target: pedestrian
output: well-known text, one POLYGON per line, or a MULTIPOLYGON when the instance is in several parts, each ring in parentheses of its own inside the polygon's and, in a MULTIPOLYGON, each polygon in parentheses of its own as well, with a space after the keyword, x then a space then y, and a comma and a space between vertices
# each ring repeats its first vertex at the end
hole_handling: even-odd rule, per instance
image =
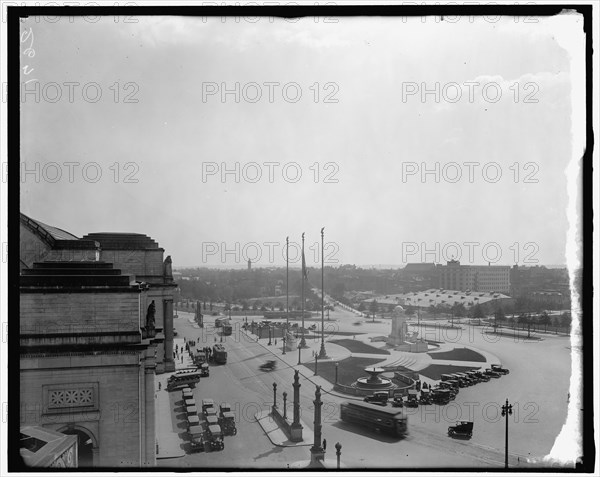
POLYGON ((158 384, 159 392, 161 389, 161 382, 159 382, 158 384))
POLYGON ((173 357, 175 360, 176 356, 176 354, 174 351, 173 353, 173 357))
POLYGON ((323 450, 326 451, 327 442, 326 439, 323 439, 323 450))
POLYGON ((181 363, 183 363, 183 354, 181 357, 181 363))

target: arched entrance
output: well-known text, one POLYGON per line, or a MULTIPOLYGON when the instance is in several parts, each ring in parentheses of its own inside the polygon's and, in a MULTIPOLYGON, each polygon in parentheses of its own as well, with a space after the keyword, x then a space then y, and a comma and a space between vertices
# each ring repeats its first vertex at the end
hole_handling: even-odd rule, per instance
POLYGON ((93 441, 91 436, 85 431, 80 429, 71 428, 60 431, 64 434, 69 435, 77 435, 78 453, 78 467, 93 467, 93 441))

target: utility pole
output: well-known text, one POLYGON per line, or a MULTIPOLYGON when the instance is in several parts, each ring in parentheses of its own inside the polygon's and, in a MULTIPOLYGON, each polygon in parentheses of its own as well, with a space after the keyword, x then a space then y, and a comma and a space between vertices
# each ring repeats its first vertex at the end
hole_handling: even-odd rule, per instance
POLYGON ((502 412, 501 414, 505 419, 505 468, 508 469, 508 416, 512 414, 512 405, 509 404, 508 399, 506 399, 506 404, 501 407, 502 412))

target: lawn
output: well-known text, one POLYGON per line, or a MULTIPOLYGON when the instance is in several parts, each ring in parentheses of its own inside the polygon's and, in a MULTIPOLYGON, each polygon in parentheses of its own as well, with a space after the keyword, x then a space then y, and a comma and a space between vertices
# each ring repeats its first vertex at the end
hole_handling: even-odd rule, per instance
MULTIPOLYGON (((368 375, 364 370, 365 368, 373 365, 381 361, 380 359, 368 358, 360 358, 350 357, 343 360, 339 361, 338 372, 338 383, 349 386, 353 383, 360 377, 368 377, 368 375)), ((318 375, 333 384, 335 383, 335 363, 330 361, 325 362, 319 362, 317 366, 318 375)), ((308 363, 303 364, 314 372, 315 365, 314 360, 308 363)))
POLYGON ((454 348, 453 350, 446 352, 428 353, 432 359, 445 360, 470 361, 477 362, 485 362, 486 360, 484 356, 468 348, 454 348))
POLYGON ((330 342, 347 348, 350 352, 355 353, 366 353, 375 354, 390 355, 389 351, 388 351, 371 346, 362 342, 349 339, 342 339, 338 340, 330 340, 330 342))
POLYGON ((472 370, 476 370, 480 368, 478 368, 459 366, 445 365, 433 364, 422 370, 418 371, 419 374, 435 380, 439 380, 442 374, 450 374, 460 372, 464 372, 472 370))

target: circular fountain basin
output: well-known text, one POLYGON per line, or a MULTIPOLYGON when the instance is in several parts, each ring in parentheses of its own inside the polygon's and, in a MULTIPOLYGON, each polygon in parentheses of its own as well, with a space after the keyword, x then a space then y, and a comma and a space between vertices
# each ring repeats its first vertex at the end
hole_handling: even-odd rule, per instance
POLYGON ((369 377, 362 377, 357 379, 355 383, 355 387, 366 391, 374 391, 395 389, 397 386, 388 378, 381 377, 381 374, 385 371, 383 368, 375 367, 368 367, 364 369, 369 375, 369 377))

